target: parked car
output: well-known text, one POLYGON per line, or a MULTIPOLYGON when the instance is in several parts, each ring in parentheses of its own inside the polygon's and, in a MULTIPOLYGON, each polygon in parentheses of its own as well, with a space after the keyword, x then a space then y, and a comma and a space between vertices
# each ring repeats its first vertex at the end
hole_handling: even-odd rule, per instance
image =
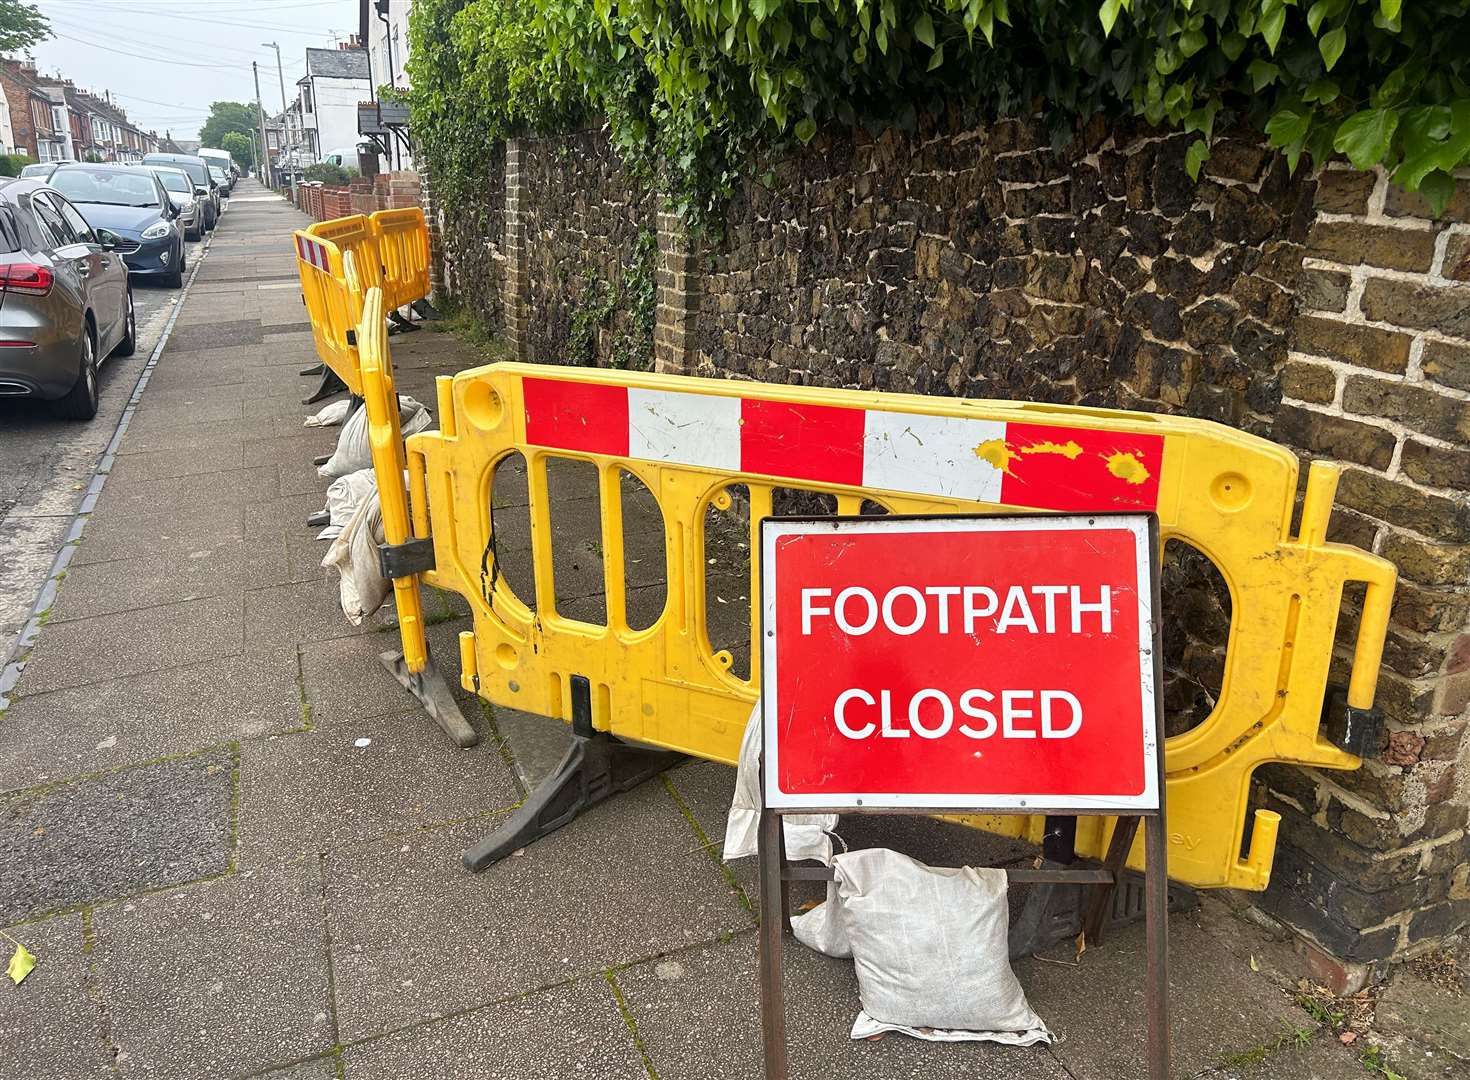
POLYGON ((48 183, 76 205, 93 228, 106 228, 122 238, 116 249, 133 275, 161 277, 170 288, 182 286, 186 255, 184 233, 179 223, 180 215, 158 177, 148 167, 110 164, 64 165, 53 171, 48 183))
POLYGON ((150 167, 163 185, 170 200, 180 212, 179 223, 185 234, 185 240, 201 240, 203 233, 201 214, 202 199, 196 195, 193 183, 188 174, 181 169, 158 166, 150 167))
POLYGON ((28 164, 23 167, 19 174, 19 178, 46 178, 61 162, 51 161, 28 164))
POLYGON ((202 147, 196 152, 211 166, 220 169, 227 176, 226 191, 232 190, 237 172, 234 168, 234 163, 232 155, 229 151, 215 148, 202 147))
POLYGON ((58 191, 32 179, 0 178, 0 347, 0 395, 31 397, 49 402, 61 417, 86 420, 96 415, 98 404, 98 368, 106 357, 132 355, 137 344, 132 295, 125 264, 115 252, 117 237, 106 230, 96 231, 58 191))
POLYGON ((233 178, 228 171, 215 164, 210 164, 208 168, 211 175, 222 192, 227 196, 233 187, 233 178))
POLYGON ((196 194, 205 198, 205 214, 204 231, 212 231, 216 225, 221 208, 221 197, 218 186, 209 172, 207 161, 195 155, 164 153, 154 153, 143 156, 143 164, 149 166, 159 165, 184 169, 194 182, 196 194))

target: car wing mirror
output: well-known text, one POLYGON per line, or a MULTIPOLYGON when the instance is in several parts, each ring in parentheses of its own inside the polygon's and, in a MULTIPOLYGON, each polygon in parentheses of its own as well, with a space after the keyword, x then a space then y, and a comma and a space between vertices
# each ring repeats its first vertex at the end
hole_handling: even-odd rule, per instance
POLYGON ((97 240, 103 251, 110 251, 114 250, 120 241, 120 237, 115 233, 107 229, 96 229, 97 240))

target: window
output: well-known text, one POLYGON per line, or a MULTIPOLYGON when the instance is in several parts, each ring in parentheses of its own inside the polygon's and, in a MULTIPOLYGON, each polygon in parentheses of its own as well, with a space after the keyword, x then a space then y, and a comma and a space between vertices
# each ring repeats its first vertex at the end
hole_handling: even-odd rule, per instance
POLYGON ((304 112, 313 112, 311 84, 307 83, 302 86, 301 95, 302 105, 304 112))
POLYGON ((32 196, 31 204, 42 233, 49 238, 51 248, 61 248, 78 242, 69 226, 44 194, 38 193, 32 196))
POLYGON ((48 195, 47 199, 57 207, 79 242, 86 243, 97 243, 96 237, 90 226, 77 210, 67 201, 61 197, 48 195))

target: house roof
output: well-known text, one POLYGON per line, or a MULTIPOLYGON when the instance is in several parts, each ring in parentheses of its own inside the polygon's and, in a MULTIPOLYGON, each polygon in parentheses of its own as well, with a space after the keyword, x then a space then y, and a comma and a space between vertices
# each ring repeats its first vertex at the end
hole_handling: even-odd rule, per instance
POLYGON ((367 53, 362 49, 329 49, 307 48, 306 53, 306 76, 369 80, 369 69, 367 53))

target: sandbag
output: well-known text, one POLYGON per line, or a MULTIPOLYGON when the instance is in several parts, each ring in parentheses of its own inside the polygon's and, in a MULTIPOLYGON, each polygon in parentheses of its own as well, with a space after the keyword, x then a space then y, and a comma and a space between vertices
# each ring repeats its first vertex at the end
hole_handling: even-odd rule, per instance
POLYGON ((840 853, 833 860, 839 915, 852 950, 863 1009, 853 1030, 854 1039, 891 1029, 935 1041, 985 1040, 1022 1046, 1051 1041, 1051 1033, 1030 1007, 1008 961, 1007 875, 998 868, 930 867, 893 850, 878 848, 840 853))
POLYGON ((347 417, 350 407, 350 399, 342 399, 328 404, 315 414, 308 416, 303 423, 305 427, 325 427, 341 425, 347 417))
POLYGON ((828 882, 826 900, 805 912, 791 916, 790 923, 794 935, 799 942, 817 952, 836 958, 851 958, 853 953, 840 913, 841 899, 835 882, 828 882))
POLYGON ((378 558, 378 546, 384 539, 380 499, 375 485, 370 495, 360 503, 339 536, 335 538, 321 564, 325 568, 334 570, 340 575, 339 593, 342 610, 352 624, 357 625, 380 608, 392 590, 392 580, 382 576, 378 558))
MULTIPOLYGON (((757 854, 759 817, 763 803, 760 785, 761 727, 761 702, 758 698, 747 721, 739 754, 734 795, 728 818, 723 858, 725 862, 757 854)), ((786 815, 783 819, 787 856, 790 861, 816 860, 826 864, 830 862, 832 849, 828 831, 836 826, 837 816, 830 815, 786 815)))
MULTIPOLYGON (((343 426, 336 449, 331 458, 317 469, 318 475, 324 478, 336 478, 357 470, 372 467, 372 461, 367 412, 364 406, 359 406, 343 426)), ((400 400, 400 429, 404 438, 426 429, 433 422, 429 411, 413 399, 405 397, 400 400)))
POLYGON ((317 539, 333 539, 339 536, 351 520, 359 507, 377 492, 376 476, 372 468, 364 468, 348 474, 333 481, 326 492, 326 508, 329 518, 329 525, 318 534, 317 539))

